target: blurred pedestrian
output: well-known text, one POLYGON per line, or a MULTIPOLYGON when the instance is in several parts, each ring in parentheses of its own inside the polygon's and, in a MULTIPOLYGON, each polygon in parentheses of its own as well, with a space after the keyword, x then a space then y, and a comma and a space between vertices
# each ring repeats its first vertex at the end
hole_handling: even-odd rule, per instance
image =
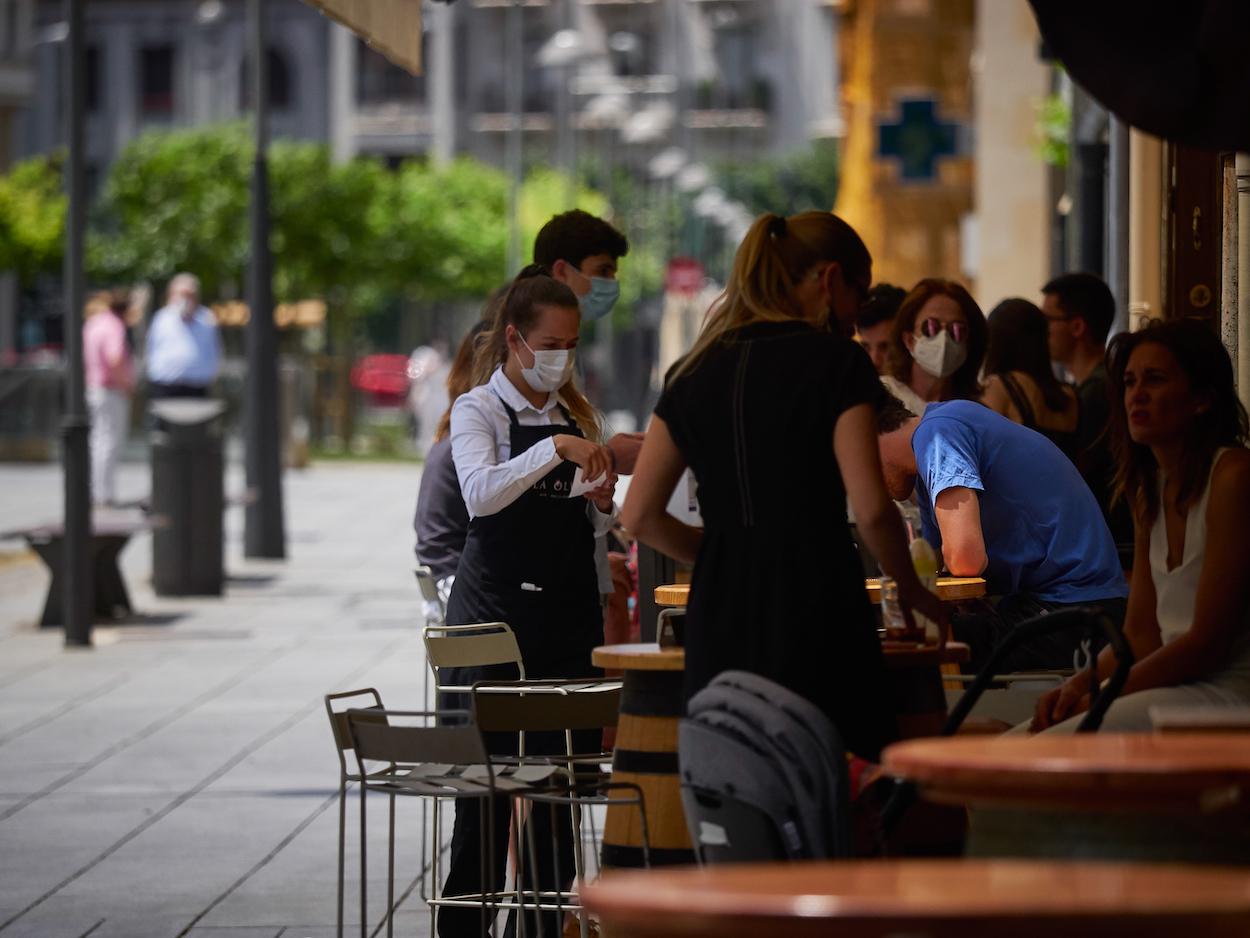
POLYGON ((93 502, 98 505, 111 505, 116 503, 115 475, 117 463, 128 436, 130 405, 135 383, 133 359, 124 318, 129 300, 124 292, 98 292, 89 299, 84 310, 83 353, 87 401, 90 418, 91 484, 93 502))
POLYGON ((145 361, 149 399, 176 397, 206 397, 219 371, 221 356, 221 343, 216 320, 211 311, 200 304, 200 280, 191 273, 179 273, 169 283, 167 305, 156 313, 148 330, 145 361))

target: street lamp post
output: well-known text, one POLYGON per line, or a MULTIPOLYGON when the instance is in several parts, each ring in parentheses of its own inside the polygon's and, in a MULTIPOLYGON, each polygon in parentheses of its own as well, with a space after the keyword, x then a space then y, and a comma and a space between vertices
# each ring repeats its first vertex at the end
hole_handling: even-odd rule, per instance
POLYGON ((519 215, 523 168, 523 154, 524 62, 523 0, 512 0, 507 12, 506 37, 506 58, 509 77, 507 83, 507 104, 510 117, 506 149, 506 162, 509 179, 508 210, 507 277, 515 276, 522 262, 519 215))
POLYGON ((263 0, 248 0, 250 83, 253 97, 255 148, 250 197, 251 260, 247 295, 250 314, 246 331, 247 372, 246 445, 246 477, 250 496, 245 515, 245 557, 281 559, 285 557, 281 454, 278 414, 277 344, 274 321, 269 240, 270 227, 267 166, 268 116, 267 64, 263 0))
POLYGON ((63 60, 65 86, 67 90, 65 188, 67 196, 66 243, 64 263, 65 317, 65 414, 62 421, 64 480, 65 551, 63 588, 64 632, 66 646, 91 646, 94 587, 90 545, 92 534, 90 491, 89 419, 86 412, 82 338, 82 315, 84 295, 85 176, 83 154, 85 95, 84 43, 83 38, 85 0, 64 0, 64 14, 68 29, 63 60))

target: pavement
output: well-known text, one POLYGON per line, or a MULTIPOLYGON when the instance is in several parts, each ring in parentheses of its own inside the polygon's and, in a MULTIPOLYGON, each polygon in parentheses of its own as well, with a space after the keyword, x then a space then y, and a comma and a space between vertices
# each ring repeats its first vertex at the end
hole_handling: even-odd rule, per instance
MULTIPOLYGON (((242 508, 227 509, 227 588, 221 598, 172 599, 154 596, 151 586, 151 536, 135 536, 121 557, 137 616, 121 624, 96 627, 92 649, 65 649, 60 631, 36 628, 49 578, 36 558, 15 542, 0 542, 0 938, 183 938, 324 938, 335 934, 338 763, 322 702, 327 692, 373 686, 389 707, 421 709, 426 671, 420 638, 420 601, 412 576, 412 513, 420 472, 414 464, 325 464, 285 474, 288 560, 251 562, 242 557, 242 508)), ((0 466, 0 529, 61 519, 61 473, 57 466, 4 464, 0 466)), ((395 922, 398 935, 428 935, 428 917, 421 899, 418 805, 398 800, 397 894, 405 895, 395 922)), ((377 799, 370 816, 368 933, 375 933, 385 907, 385 804, 377 799)), ((356 792, 348 798, 347 931, 359 935, 356 792)), ((118 493, 122 499, 147 494, 147 466, 124 464, 118 493)), ((226 491, 242 491, 241 474, 232 466, 226 491)))

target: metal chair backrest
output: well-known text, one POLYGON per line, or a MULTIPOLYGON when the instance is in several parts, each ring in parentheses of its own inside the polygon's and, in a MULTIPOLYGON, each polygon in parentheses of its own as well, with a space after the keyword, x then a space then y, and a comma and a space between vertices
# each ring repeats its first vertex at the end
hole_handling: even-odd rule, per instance
POLYGON ((348 724, 347 715, 349 710, 378 714, 382 709, 382 703, 379 692, 372 687, 325 695, 324 701, 340 763, 341 774, 347 777, 348 771, 345 753, 354 749, 354 744, 348 724))
MULTIPOLYGON (((435 677, 436 689, 445 691, 451 689, 442 685, 438 675, 443 668, 481 667, 495 665, 514 665, 521 679, 525 679, 525 671, 519 646, 510 626, 502 622, 464 625, 430 625, 423 628, 423 639, 428 663, 435 677)), ((462 691, 469 688, 455 688, 462 691)))
POLYGON ((419 565, 414 568, 414 575, 424 600, 438 604, 440 608, 444 607, 438 590, 437 581, 430 567, 423 565, 419 565))
POLYGON ((451 712, 442 714, 430 711, 364 710, 348 710, 345 715, 355 754, 363 775, 366 762, 412 765, 432 764, 469 765, 489 765, 489 758, 480 733, 476 727, 468 723, 446 724, 439 722, 441 717, 459 716, 468 717, 466 713, 451 712))
POLYGON ((598 681, 524 680, 518 681, 484 681, 473 684, 473 711, 475 723, 482 732, 548 732, 602 729, 617 726, 622 685, 616 681, 598 681))

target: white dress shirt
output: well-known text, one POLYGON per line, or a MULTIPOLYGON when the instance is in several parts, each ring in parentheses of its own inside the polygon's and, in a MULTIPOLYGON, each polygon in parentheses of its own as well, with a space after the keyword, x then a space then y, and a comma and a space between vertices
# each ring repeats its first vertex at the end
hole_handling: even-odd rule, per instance
POLYGON ((157 312, 148 330, 146 348, 146 368, 148 380, 163 384, 182 384, 204 386, 212 384, 218 373, 221 355, 221 343, 216 320, 211 311, 201 305, 189 319, 184 318, 176 305, 167 305, 157 312))
MULTIPOLYGON (((519 424, 527 426, 567 425, 560 410, 558 394, 552 393, 538 410, 513 386, 500 367, 496 369, 488 383, 473 389, 459 397, 452 408, 450 432, 453 458, 462 494, 470 519, 494 514, 509 506, 562 461, 551 438, 544 439, 514 458, 510 445, 511 421, 503 402, 514 410, 519 424)), ((611 528, 616 510, 604 515, 587 499, 588 516, 597 535, 611 528)))

